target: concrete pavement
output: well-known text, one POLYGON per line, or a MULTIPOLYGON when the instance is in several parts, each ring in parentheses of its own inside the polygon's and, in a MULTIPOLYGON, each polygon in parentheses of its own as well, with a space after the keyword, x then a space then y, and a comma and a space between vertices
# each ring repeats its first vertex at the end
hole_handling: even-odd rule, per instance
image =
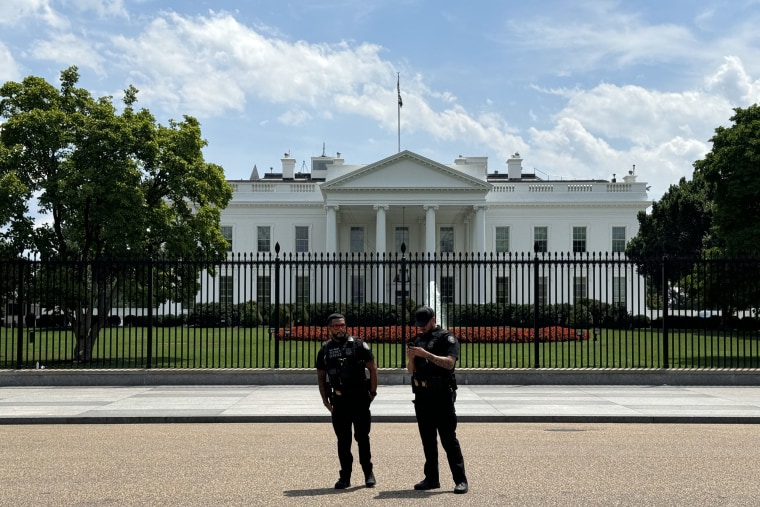
MULTIPOLYGON (((328 422, 330 413, 322 406, 316 383, 305 385, 163 385, 137 386, 42 386, 0 387, 0 424, 205 423, 279 423, 328 422)), ((463 385, 458 389, 457 410, 460 422, 501 423, 678 423, 760 424, 760 387, 751 386, 585 385, 463 385)), ((378 389, 378 397, 372 405, 373 422, 414 422, 411 388, 406 385, 381 385, 378 389)))

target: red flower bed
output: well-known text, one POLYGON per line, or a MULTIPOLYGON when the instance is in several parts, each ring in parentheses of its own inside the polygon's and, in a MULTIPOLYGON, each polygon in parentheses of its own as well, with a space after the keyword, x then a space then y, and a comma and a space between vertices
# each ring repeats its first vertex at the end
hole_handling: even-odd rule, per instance
MULTIPOLYGON (((529 343, 534 341, 534 328, 488 327, 450 327, 449 330, 463 343, 529 343)), ((365 327, 349 326, 347 332, 370 343, 400 343, 402 338, 402 326, 371 326, 365 327)), ((584 341, 589 339, 588 332, 559 326, 539 327, 539 341, 544 342, 575 341, 584 341)), ((326 328, 315 326, 295 326, 290 328, 279 330, 279 338, 286 339, 308 341, 324 341, 330 338, 326 328)), ((416 327, 407 326, 406 334, 408 339, 416 335, 416 327)))

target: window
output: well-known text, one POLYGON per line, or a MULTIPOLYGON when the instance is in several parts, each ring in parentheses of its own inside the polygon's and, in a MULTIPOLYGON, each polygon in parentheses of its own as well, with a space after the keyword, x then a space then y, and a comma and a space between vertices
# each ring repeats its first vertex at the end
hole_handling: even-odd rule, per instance
POLYGON ((396 227, 395 232, 395 252, 401 253, 401 245, 404 244, 406 248, 406 251, 409 251, 409 228, 405 226, 403 227, 396 227))
POLYGON ((439 231, 439 253, 454 253, 454 227, 441 227, 439 231))
POLYGON ((540 253, 544 253, 548 252, 548 227, 544 226, 534 227, 534 252, 540 253))
POLYGON ((575 300, 587 298, 588 291, 587 284, 587 278, 584 276, 575 276, 573 283, 573 292, 575 300))
POLYGON ((626 281, 626 277, 613 277, 613 304, 621 306, 626 306, 626 289, 627 285, 626 281))
POLYGON ((587 238, 586 233, 586 227, 582 226, 580 227, 573 227, 572 236, 572 249, 573 253, 581 253, 586 252, 586 242, 587 238))
POLYGON ((295 249, 296 253, 305 253, 309 251, 309 226, 295 226, 295 249))
POLYGON ((257 226, 257 252, 271 252, 271 226, 257 226))
POLYGON ((222 235, 228 244, 227 251, 230 252, 232 251, 233 230, 232 226, 221 226, 221 231, 222 235))
POLYGON ((506 305, 510 304, 510 284, 509 277, 501 276, 496 278, 496 303, 502 305, 506 305))
POLYGON ((498 253, 504 253, 509 252, 510 248, 510 228, 506 226, 498 226, 495 230, 495 251, 498 253))
POLYGON ((352 303, 365 303, 365 279, 363 275, 359 274, 353 274, 352 277, 351 293, 351 297, 352 303))
POLYGON ((303 275, 299 276, 296 276, 296 303, 299 305, 305 305, 310 303, 310 277, 307 275, 303 275))
POLYGON ((626 227, 612 227, 612 253, 621 253, 625 252, 626 244, 626 227))
POLYGON ((350 232, 350 253, 365 253, 365 248, 364 227, 351 227, 350 232))
POLYGON ((229 305, 233 304, 233 277, 229 275, 220 275, 219 294, 219 302, 223 305, 229 305))
POLYGON ((440 297, 441 303, 445 304, 449 304, 454 303, 455 299, 455 285, 453 276, 442 276, 440 282, 440 297))
POLYGON ((271 302, 271 279, 270 275, 257 275, 256 300, 258 302, 271 302))

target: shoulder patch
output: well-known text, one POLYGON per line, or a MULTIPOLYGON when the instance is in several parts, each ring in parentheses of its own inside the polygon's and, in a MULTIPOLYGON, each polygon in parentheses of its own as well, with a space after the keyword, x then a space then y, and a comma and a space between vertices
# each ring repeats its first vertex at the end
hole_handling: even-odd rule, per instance
POLYGON ((448 342, 452 344, 454 344, 456 342, 456 338, 451 334, 449 334, 448 337, 448 342))
POLYGON ((369 350, 370 350, 370 347, 368 343, 364 342, 362 342, 362 346, 363 344, 364 349, 369 350))

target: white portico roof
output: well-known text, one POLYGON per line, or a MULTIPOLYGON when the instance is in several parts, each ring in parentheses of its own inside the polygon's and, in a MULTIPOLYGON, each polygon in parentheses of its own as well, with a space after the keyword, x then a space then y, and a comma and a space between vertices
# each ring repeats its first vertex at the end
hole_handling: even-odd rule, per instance
POLYGON ((377 162, 351 170, 347 173, 344 165, 329 169, 327 181, 319 186, 327 200, 349 203, 354 200, 358 203, 367 203, 368 194, 383 195, 384 201, 390 204, 396 200, 406 202, 413 202, 417 193, 420 202, 434 203, 442 199, 449 205, 462 199, 470 202, 483 199, 492 188, 491 184, 458 170, 431 160, 406 150, 377 162))

